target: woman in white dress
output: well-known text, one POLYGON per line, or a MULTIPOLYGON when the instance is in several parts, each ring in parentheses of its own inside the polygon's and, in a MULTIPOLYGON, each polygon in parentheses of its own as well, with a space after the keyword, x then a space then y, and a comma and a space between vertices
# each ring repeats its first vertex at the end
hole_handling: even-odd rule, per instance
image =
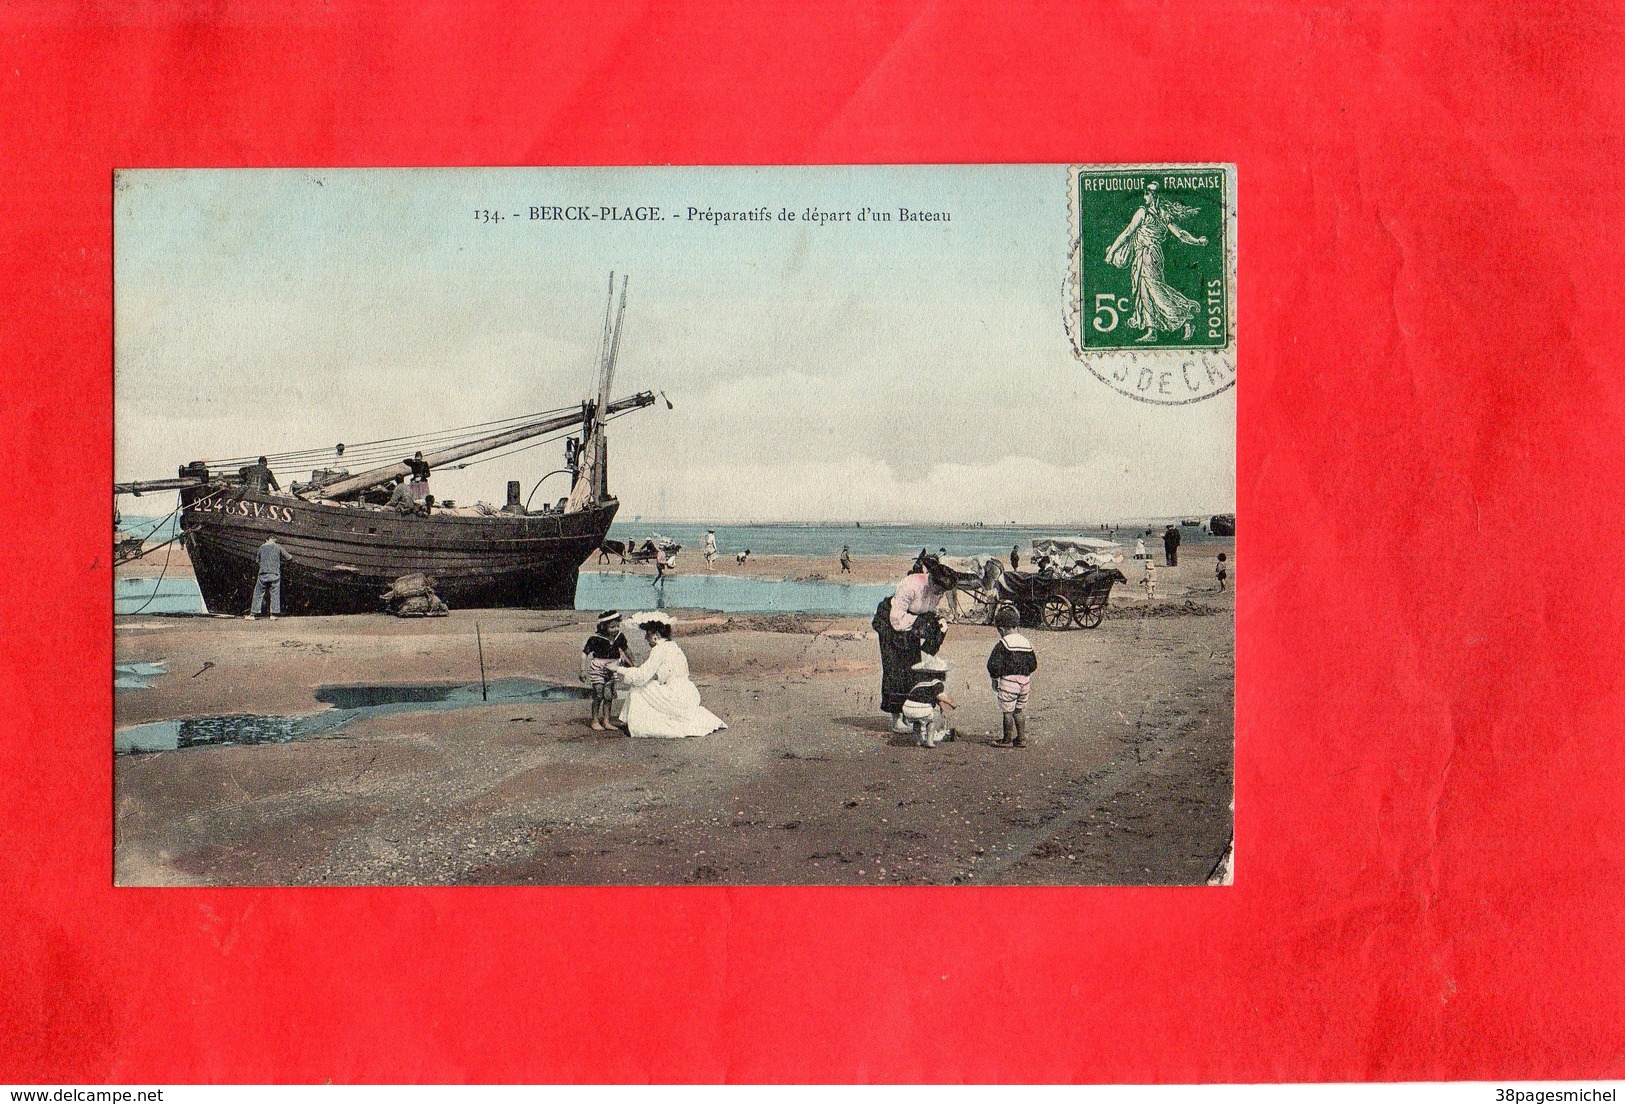
POLYGON ((633 738, 678 738, 702 736, 727 727, 720 719, 701 705, 699 691, 690 678, 687 657, 672 640, 672 620, 661 611, 637 615, 629 620, 643 631, 651 649, 647 661, 636 667, 619 667, 616 676, 629 688, 619 716, 633 738))

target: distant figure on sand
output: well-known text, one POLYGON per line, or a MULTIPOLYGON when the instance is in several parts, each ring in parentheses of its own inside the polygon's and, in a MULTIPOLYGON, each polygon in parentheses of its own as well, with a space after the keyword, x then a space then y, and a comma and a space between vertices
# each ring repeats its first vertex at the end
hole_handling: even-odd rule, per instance
POLYGON ((1136 537, 1134 559, 1139 560, 1144 560, 1148 559, 1145 545, 1144 536, 1136 537))
POLYGON ((1141 582, 1146 594, 1147 601, 1154 601, 1156 594, 1156 580, 1153 560, 1149 557, 1144 560, 1144 575, 1141 582))
POLYGON ((583 647, 581 676, 591 689, 592 713, 591 729, 599 731, 615 727, 612 715, 615 702, 616 671, 619 665, 633 666, 633 660, 627 639, 621 631, 621 616, 618 611, 606 610, 597 619, 595 630, 583 647))
POLYGON ((617 677, 629 687, 627 699, 619 714, 632 738, 681 738, 702 736, 727 727, 722 720, 702 706, 699 691, 691 679, 686 654, 671 640, 673 627, 670 617, 660 611, 634 615, 632 622, 644 632, 651 650, 644 664, 634 667, 623 666, 617 669, 617 677))
POLYGON ((1013 546, 1011 551, 1010 562, 1012 571, 1019 569, 1020 563, 1020 559, 1019 546, 1013 546))
POLYGON ((1222 591, 1226 589, 1227 571, 1226 562, 1227 558, 1226 554, 1222 552, 1218 554, 1215 566, 1215 573, 1218 589, 1222 591))
POLYGON ((704 560, 707 565, 714 564, 717 556, 717 543, 714 531, 708 529, 704 542, 704 560))
POLYGON ((742 566, 746 564, 751 554, 751 550, 746 549, 736 554, 736 564, 742 566))
POLYGON ((849 546, 843 545, 840 554, 840 573, 847 574, 851 573, 851 556, 849 546))
POLYGON ((892 730, 901 733, 912 732, 902 717, 903 704, 913 684, 913 665, 920 660, 922 653, 936 654, 946 634, 936 610, 944 595, 954 586, 955 577, 938 559, 923 550, 915 562, 917 569, 898 584, 894 594, 879 603, 872 624, 877 633, 881 657, 881 710, 892 715, 892 730))
POLYGON ((278 543, 274 536, 268 536, 257 551, 258 571, 250 609, 245 619, 254 621, 260 609, 262 600, 269 592, 269 617, 274 620, 281 614, 281 566, 283 561, 290 558, 289 553, 278 543))
POLYGON ((1171 524, 1165 530, 1163 537, 1165 552, 1165 561, 1167 566, 1177 566, 1178 558, 1178 552, 1182 537, 1181 531, 1177 525, 1171 524))
POLYGON ((1029 639, 1017 631, 1020 619, 1018 611, 1010 606, 1002 606, 995 616, 994 624, 1001 636, 988 657, 987 669, 1001 711, 1003 735, 993 742, 993 746, 1018 748, 1027 746, 1026 725, 1026 712, 1030 691, 1030 679, 1039 666, 1029 639))

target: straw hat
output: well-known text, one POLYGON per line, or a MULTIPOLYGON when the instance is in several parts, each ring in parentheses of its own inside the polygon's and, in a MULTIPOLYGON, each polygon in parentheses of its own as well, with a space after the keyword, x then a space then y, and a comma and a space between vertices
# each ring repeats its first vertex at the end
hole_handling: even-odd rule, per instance
POLYGON ((630 619, 635 626, 642 628, 652 623, 661 624, 670 629, 673 625, 673 621, 666 613, 658 611, 647 612, 634 614, 630 619))
POLYGON ((607 629, 617 626, 621 623, 622 619, 620 612, 616 610, 606 610, 601 613, 597 620, 596 625, 597 629, 607 629))
POLYGON ((936 655, 925 654, 920 661, 913 665, 911 669, 918 672, 945 674, 951 670, 950 664, 936 655))

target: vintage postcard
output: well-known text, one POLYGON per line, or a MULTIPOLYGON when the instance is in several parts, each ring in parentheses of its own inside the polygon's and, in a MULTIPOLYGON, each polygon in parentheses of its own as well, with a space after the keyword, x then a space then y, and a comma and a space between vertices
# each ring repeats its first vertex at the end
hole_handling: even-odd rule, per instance
POLYGON ((1206 885, 1232 877, 1237 339, 1237 174, 1230 164, 765 168, 123 171, 115 179, 114 873, 119 885, 778 884, 1206 885))

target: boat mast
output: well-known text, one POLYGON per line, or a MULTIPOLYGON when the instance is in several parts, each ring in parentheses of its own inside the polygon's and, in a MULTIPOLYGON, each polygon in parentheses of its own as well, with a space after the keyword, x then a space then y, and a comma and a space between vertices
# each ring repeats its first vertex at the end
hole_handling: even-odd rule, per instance
POLYGON ((614 277, 612 272, 604 335, 600 351, 598 397, 596 404, 589 406, 583 425, 583 468, 566 504, 566 511, 571 512, 587 508, 608 497, 607 480, 607 446, 604 428, 605 413, 609 408, 608 399, 620 344, 629 278, 623 274, 618 307, 614 295, 614 277))
MULTIPOLYGON (((585 402, 581 412, 555 416, 448 447, 423 457, 432 469, 534 437, 561 430, 579 422, 583 431, 579 473, 565 509, 571 511, 589 508, 607 497, 607 450, 604 425, 610 417, 654 404, 655 395, 647 390, 611 403, 609 395, 619 350, 629 279, 623 274, 617 306, 612 271, 598 361, 599 378, 596 401, 585 402)), ((343 500, 408 475, 412 469, 403 461, 376 467, 305 492, 300 497, 316 500, 343 500)), ((130 494, 201 487, 210 481, 200 476, 185 474, 175 479, 115 483, 115 494, 130 494)))

